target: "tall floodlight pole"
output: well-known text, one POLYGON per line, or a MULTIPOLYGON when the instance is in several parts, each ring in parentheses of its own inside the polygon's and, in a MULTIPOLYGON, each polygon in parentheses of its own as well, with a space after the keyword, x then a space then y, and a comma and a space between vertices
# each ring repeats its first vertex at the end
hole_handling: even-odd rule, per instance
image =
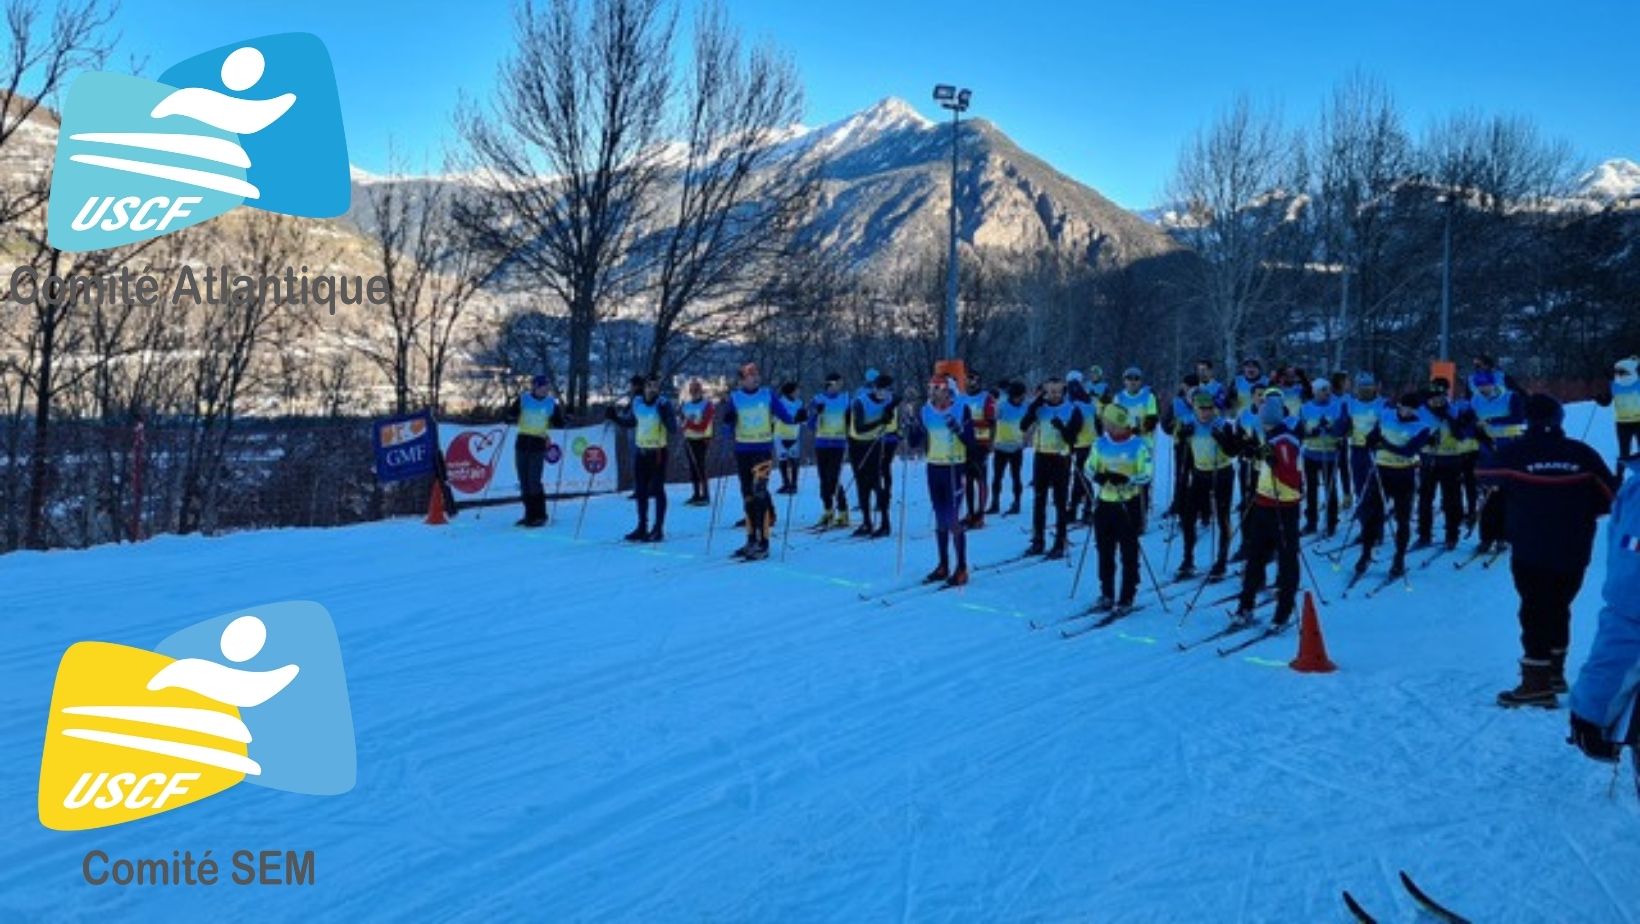
POLYGON ((1452 193, 1448 192, 1445 196, 1446 204, 1445 222, 1443 236, 1443 259, 1439 350, 1441 360, 1450 360, 1450 303, 1451 279, 1452 215, 1454 204, 1452 193))
POLYGON ((959 126, 961 113, 968 109, 972 91, 942 84, 934 87, 934 100, 952 112, 950 199, 946 306, 944 320, 944 357, 956 358, 958 281, 957 248, 958 221, 957 186, 959 126))

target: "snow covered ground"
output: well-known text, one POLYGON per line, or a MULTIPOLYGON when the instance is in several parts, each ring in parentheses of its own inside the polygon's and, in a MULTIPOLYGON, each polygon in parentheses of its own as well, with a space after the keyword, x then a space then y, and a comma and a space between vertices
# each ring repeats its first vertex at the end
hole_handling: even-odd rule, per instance
MULTIPOLYGON (((576 508, 561 505, 557 525, 531 533, 512 529, 513 510, 468 513, 442 530, 407 521, 330 530, 284 530, 0 558, 6 644, 0 656, 0 783, 7 828, 0 842, 0 919, 225 919, 253 912, 266 919, 741 921, 1341 921, 1346 888, 1386 922, 1418 919, 1394 874, 1405 867, 1433 894, 1478 921, 1633 921, 1640 918, 1640 811, 1629 783, 1564 745, 1566 712, 1499 711, 1492 696, 1515 679, 1516 631, 1507 569, 1414 572, 1412 588, 1321 607, 1336 675, 1292 673, 1293 635, 1231 658, 1174 649, 1180 592, 1111 629, 1065 641, 1026 620, 1070 611, 1071 567, 1050 562, 886 606, 859 593, 896 582, 894 542, 829 541, 794 532, 784 563, 724 564, 737 536, 725 529, 704 554, 705 511, 673 504, 672 539, 658 550, 621 545, 632 504, 613 496, 590 503, 580 541, 571 540, 576 508), (81 833, 48 832, 35 821, 36 777, 55 664, 69 644, 90 638, 146 646, 196 620, 279 599, 314 599, 330 609, 340 632, 358 738, 358 787, 340 798, 308 797, 246 787, 134 824, 81 833), (305 887, 92 887, 80 881, 80 859, 94 847, 124 858, 268 848, 315 851, 317 884, 305 887)), ((932 565, 926 497, 912 465, 904 579, 932 565)), ((1027 540, 1017 516, 972 535, 976 564, 1018 553, 1027 540)), ((1573 670, 1592 636, 1604 543, 1575 611, 1573 670)), ((1319 580, 1333 599, 1346 577, 1312 555, 1319 580)), ((807 471, 795 522, 815 517, 815 484, 807 471)), ((1589 439, 1610 455, 1610 418, 1601 416, 1589 439)), ((1158 528, 1145 542, 1158 569, 1166 551, 1158 528)), ((1191 632, 1220 619, 1217 609, 1196 611, 1191 632)), ((1590 410, 1570 411, 1574 435, 1590 410)))

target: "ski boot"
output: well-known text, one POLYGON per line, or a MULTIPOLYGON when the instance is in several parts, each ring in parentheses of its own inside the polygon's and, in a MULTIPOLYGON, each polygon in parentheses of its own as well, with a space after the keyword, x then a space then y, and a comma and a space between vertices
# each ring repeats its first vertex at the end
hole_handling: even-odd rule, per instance
POLYGON ((659 543, 664 541, 664 531, 662 526, 656 525, 641 541, 648 543, 659 543))
POLYGON ((962 587, 967 585, 969 580, 969 573, 966 566, 959 566, 945 581, 945 586, 950 587, 962 587))
POLYGON ((1357 575, 1364 575, 1371 566, 1373 560, 1370 549, 1364 548, 1354 567, 1354 573, 1357 575))
POLYGON ((923 583, 928 584, 943 582, 947 580, 950 576, 949 570, 945 564, 940 564, 923 578, 923 583))
POLYGON ((840 528, 847 528, 850 524, 850 518, 848 509, 838 509, 833 516, 833 526, 840 528))
POLYGON ((1052 546, 1046 551, 1045 558, 1049 560, 1060 560, 1066 557, 1066 542, 1062 539, 1056 539, 1052 546))
POLYGON ((1207 582, 1214 583, 1223 580, 1227 575, 1227 564, 1222 560, 1215 563, 1210 569, 1207 575, 1207 582))
POLYGON ((1243 629, 1253 625, 1257 621, 1253 610, 1239 608, 1230 614, 1228 628, 1235 630, 1243 629))
POLYGON ((1431 536, 1419 535, 1410 550, 1417 551, 1429 548, 1433 545, 1433 540, 1431 536))
POLYGON ((970 530, 981 530, 985 528, 985 515, 982 511, 974 514, 966 525, 966 528, 970 530))
POLYGON ((883 538, 891 535, 891 528, 886 515, 871 534, 871 538, 883 538))
POLYGON ((646 525, 640 524, 638 527, 624 536, 624 541, 631 542, 639 542, 646 541, 650 531, 646 525))
POLYGON ((1448 536, 1443 543, 1443 547, 1444 551, 1449 552, 1455 551, 1458 547, 1460 539, 1456 536, 1448 536))
POLYGON ((873 533, 873 528, 869 519, 864 519, 859 527, 852 531, 851 536, 855 538, 861 538, 868 539, 872 537, 873 533))
POLYGON ((1045 544, 1042 538, 1037 537, 1032 539, 1026 550, 1023 554, 1027 556, 1039 556, 1044 554, 1046 549, 1045 544))
POLYGON ((1306 522, 1300 531, 1300 536, 1303 537, 1314 535, 1318 532, 1318 528, 1316 522, 1306 522))
POLYGON ((823 512, 816 522, 809 528, 816 532, 821 532, 825 531, 833 525, 834 519, 834 515, 832 511, 828 510, 823 512))
POLYGON ((1008 509, 1005 515, 1018 515, 1021 511, 1021 503, 1020 499, 1016 497, 1008 509))
POLYGON ((1000 515, 1001 511, 1000 502, 1000 498, 994 497, 989 506, 984 512, 990 515, 1000 515))
POLYGON ((1112 609, 1110 615, 1114 618, 1122 618, 1130 614, 1135 608, 1132 600, 1118 601, 1112 609))
POLYGON ((1095 602, 1091 608, 1091 612, 1098 613, 1107 613, 1114 609, 1115 605, 1114 601, 1109 595, 1101 595, 1095 602))
POLYGON ((1389 572, 1389 576, 1392 580, 1400 578, 1405 576, 1407 572, 1405 557, 1405 553, 1397 551, 1393 559, 1389 572))
POLYGON ((751 547, 747 554, 744 556, 746 561, 757 561, 769 558, 769 545, 768 540, 764 539, 749 543, 751 547))
POLYGON ((1187 580, 1195 576, 1197 572, 1193 562, 1185 561, 1177 570, 1174 576, 1174 581, 1182 581, 1187 580))
POLYGON ((1498 693, 1497 704, 1506 708, 1531 707, 1550 709, 1558 708, 1558 701, 1553 682, 1553 666, 1551 662, 1522 660, 1520 664, 1521 680, 1517 687, 1498 693))

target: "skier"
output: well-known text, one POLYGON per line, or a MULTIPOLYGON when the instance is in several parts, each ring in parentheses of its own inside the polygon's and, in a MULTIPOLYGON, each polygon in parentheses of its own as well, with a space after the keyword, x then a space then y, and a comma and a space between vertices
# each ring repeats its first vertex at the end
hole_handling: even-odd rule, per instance
POLYGON ((1603 588, 1604 603, 1596 635, 1571 694, 1571 742, 1593 759, 1617 762, 1624 741, 1623 722, 1628 719, 1626 742, 1634 751, 1636 788, 1640 794, 1640 709, 1636 706, 1640 691, 1640 476, 1640 456, 1629 456, 1619 463, 1625 471, 1607 530, 1607 570, 1603 588))
MULTIPOLYGON (((760 370, 755 363, 747 362, 740 369, 739 387, 729 395, 723 406, 722 417, 728 434, 732 433, 737 470, 743 501, 748 538, 746 545, 732 553, 734 557, 746 559, 766 559, 768 552, 767 524, 752 514, 755 472, 759 464, 768 463, 772 467, 775 420, 792 421, 783 404, 775 401, 769 389, 761 384, 760 370)), ((765 473, 763 491, 767 490, 765 473)), ((772 521, 772 506, 768 515, 772 521)))
POLYGON ((850 463, 855 483, 857 505, 861 515, 861 524, 854 532, 855 537, 868 538, 890 535, 888 489, 884 484, 885 473, 884 450, 885 438, 897 415, 898 399, 892 395, 892 377, 868 369, 868 386, 860 389, 850 403, 848 423, 848 442, 850 463), (880 526, 873 528, 872 515, 874 505, 880 519, 880 526))
POLYGON ((1024 416, 1025 427, 1034 429, 1032 537, 1026 555, 1046 555, 1050 560, 1065 557, 1068 530, 1068 493, 1071 453, 1077 435, 1083 427, 1091 425, 1065 394, 1064 382, 1054 376, 1044 383, 1024 416), (1047 548, 1044 541, 1047 511, 1050 498, 1055 512, 1055 539, 1052 548, 1047 548))
MULTIPOLYGON (((1072 370, 1066 376, 1066 396, 1081 414, 1085 425, 1078 432, 1072 448, 1071 472, 1075 473, 1082 470, 1092 450, 1097 428, 1085 423, 1096 419, 1098 413, 1094 397, 1086 391, 1080 371, 1072 370)), ((1080 520, 1091 524, 1093 509, 1092 493, 1083 479, 1073 475, 1070 491, 1068 515, 1071 520, 1080 520)))
POLYGON ((713 435, 715 408, 711 400, 706 396, 703 384, 699 379, 691 379, 687 386, 687 399, 682 405, 683 429, 692 485, 692 495, 685 505, 692 506, 707 506, 710 502, 710 480, 707 466, 708 452, 713 435))
POLYGON ((1195 361, 1195 374, 1197 382, 1196 386, 1209 394, 1218 408, 1223 409, 1228 406, 1228 396, 1225 384, 1217 379, 1217 371, 1214 362, 1207 358, 1200 358, 1195 361))
POLYGON ((833 371, 826 375, 823 392, 814 396, 810 404, 809 423, 813 427, 816 462, 821 495, 822 515, 814 527, 819 530, 849 526, 847 495, 841 484, 841 471, 847 449, 849 397, 842 389, 842 375, 833 371))
POLYGON ((1326 379, 1317 377, 1312 384, 1312 399, 1301 407, 1298 435, 1302 441, 1302 454, 1306 492, 1302 536, 1318 532, 1318 510, 1323 493, 1325 497, 1326 526, 1324 535, 1329 538, 1335 533, 1339 518, 1338 463, 1340 437, 1344 436, 1349 425, 1341 403, 1333 398, 1331 383, 1326 379))
POLYGON ((1253 501, 1242 523, 1246 561, 1237 610, 1230 616, 1233 627, 1253 624, 1256 599, 1265 584, 1267 567, 1272 558, 1277 562, 1277 604, 1272 625, 1285 626, 1293 614, 1300 577, 1299 505, 1304 493, 1304 474, 1300 464, 1300 444, 1288 424, 1284 406, 1277 391, 1262 400, 1258 412, 1263 441, 1245 445, 1242 450, 1258 460, 1253 501))
POLYGON ((1305 402, 1310 397, 1306 392, 1306 384, 1303 378, 1303 372, 1295 367, 1285 366, 1279 372, 1279 386, 1282 393, 1282 399, 1289 427, 1293 428, 1305 402))
MULTIPOLYGON (((1156 443, 1155 432, 1159 423, 1159 410, 1156 398, 1150 387, 1144 383, 1142 372, 1137 366, 1130 366, 1123 372, 1123 389, 1114 395, 1113 401, 1128 411, 1134 428, 1146 443, 1148 450, 1154 455, 1156 443)), ((1142 535, 1147 530, 1148 514, 1152 507, 1151 485, 1147 482, 1142 489, 1142 514, 1136 524, 1138 533, 1142 535)))
POLYGON ((1355 376, 1355 393, 1344 400, 1344 413, 1347 420, 1348 449, 1350 480, 1346 486, 1348 498, 1365 501, 1368 481, 1372 478, 1372 454, 1366 442, 1382 418, 1392 415, 1388 401, 1380 395, 1378 383, 1372 373, 1362 371, 1355 376))
POLYGON ((1182 580, 1195 575, 1195 552, 1199 522, 1212 521, 1217 529, 1214 559, 1208 574, 1208 581, 1221 580, 1226 574, 1231 538, 1231 511, 1235 480, 1233 464, 1241 445, 1233 424, 1221 416, 1210 393, 1198 390, 1192 397, 1192 417, 1175 425, 1176 446, 1186 447, 1194 471, 1180 500, 1179 523, 1183 537, 1183 561, 1175 577, 1182 580))
POLYGON ((785 494, 796 494, 798 475, 801 459, 801 423, 807 420, 807 411, 800 396, 798 382, 786 381, 780 387, 779 394, 774 400, 785 408, 787 418, 777 418, 774 425, 775 446, 782 486, 774 493, 785 494))
POLYGON ((1097 440, 1079 476, 1094 485, 1096 493, 1093 529, 1097 548, 1100 595, 1094 606, 1095 611, 1114 611, 1118 616, 1132 609, 1140 578, 1139 530, 1143 489, 1153 477, 1152 457, 1148 443, 1135 435, 1133 417, 1122 405, 1113 403, 1103 409, 1104 432, 1097 440), (1118 553, 1121 560, 1121 579, 1119 589, 1116 584, 1118 553))
POLYGON ((964 521, 966 528, 976 530, 984 528, 988 501, 988 459, 993 442, 997 418, 996 394, 984 388, 978 372, 969 369, 966 378, 966 394, 962 399, 973 427, 974 445, 968 449, 965 467, 965 497, 968 513, 964 521))
POLYGON ((1026 387, 1023 382, 1008 382, 1006 386, 1006 398, 996 403, 996 425, 993 440, 993 471, 990 506, 987 513, 999 515, 1004 475, 1010 475, 1013 492, 1013 500, 1006 515, 1019 514, 1021 507, 1022 483, 1021 473, 1024 448, 1025 415, 1029 407, 1025 399, 1026 387))
POLYGON ((954 587, 965 585, 968 581, 965 527, 960 519, 968 455, 976 446, 975 432, 968 403, 955 400, 955 381, 944 375, 935 375, 929 382, 929 398, 921 409, 921 432, 926 440, 926 479, 930 500, 935 516, 939 565, 924 578, 925 583, 941 582, 954 587), (956 555, 954 570, 949 554, 954 544, 956 555))
POLYGON ((1631 356, 1614 363, 1611 388, 1595 400, 1602 406, 1613 406, 1616 423, 1617 453, 1619 458, 1629 457, 1640 445, 1640 376, 1636 372, 1640 365, 1640 358, 1631 356))
MULTIPOLYGON (((1481 453, 1478 462, 1478 469, 1495 467, 1496 456, 1525 433, 1525 400, 1521 393, 1505 386, 1499 376, 1489 369, 1482 369, 1471 376, 1471 382, 1475 389, 1472 406, 1480 426, 1481 453)), ((1498 549, 1504 542, 1504 516, 1502 506, 1490 504, 1490 494, 1482 493, 1477 514, 1479 521, 1480 549, 1482 554, 1498 549)), ((1476 359, 1477 365, 1488 361, 1485 356, 1476 359)))
POLYGON ((1238 416, 1251 410, 1255 397, 1268 385, 1259 359, 1250 357, 1243 360, 1241 372, 1232 380, 1227 408, 1238 416))
POLYGON ((1089 367, 1087 376, 1083 383, 1085 389, 1097 402, 1104 403, 1109 401, 1111 397, 1111 391, 1109 383, 1105 380, 1103 368, 1098 363, 1089 367))
POLYGON ((523 515, 515 525, 531 528, 543 526, 547 521, 546 500, 542 477, 547 449, 551 444, 550 429, 564 427, 564 418, 556 398, 550 394, 549 379, 544 375, 534 375, 529 389, 522 392, 511 401, 504 413, 504 420, 516 424, 515 463, 522 493, 523 515))
POLYGON ((1408 393, 1398 400, 1395 413, 1380 419, 1366 443, 1373 452, 1369 474, 1371 481, 1363 498, 1360 511, 1362 551, 1355 567, 1356 575, 1364 574, 1371 564, 1373 550, 1382 538, 1389 508, 1392 504, 1395 523, 1394 554, 1389 574, 1393 578, 1405 575, 1405 556, 1411 540, 1412 516, 1420 454, 1433 435, 1421 414, 1421 401, 1417 395, 1408 393))
POLYGON ((1161 429, 1172 438, 1172 471, 1173 477, 1168 508, 1163 513, 1164 520, 1177 516, 1184 503, 1184 497, 1190 490, 1190 480, 1193 467, 1190 457, 1191 445, 1180 433, 1180 429, 1189 426, 1195 418, 1193 396, 1199 387, 1200 381, 1195 372, 1184 375, 1162 419, 1161 429))
POLYGON ((1434 497, 1439 489, 1444 527, 1444 545, 1447 552, 1456 548, 1464 514, 1463 479, 1465 461, 1477 424, 1473 412, 1465 401, 1449 399, 1450 384, 1444 377, 1432 379, 1425 402, 1425 417, 1433 435, 1423 454, 1423 463, 1418 492, 1418 536, 1415 548, 1425 548, 1433 543, 1434 497))
POLYGON ((635 447, 633 474, 638 519, 636 528, 625 536, 626 541, 655 543, 663 540, 667 501, 665 486, 669 444, 677 426, 671 402, 661 395, 659 377, 650 376, 644 379, 641 392, 620 404, 610 406, 606 412, 608 419, 619 426, 634 431, 635 447), (654 527, 649 526, 649 504, 652 499, 655 507, 654 527))
MULTIPOLYGON (((1233 420, 1239 445, 1242 449, 1263 444, 1264 432, 1260 419, 1261 411, 1267 394, 1271 396, 1270 400, 1280 401, 1279 389, 1265 387, 1252 394, 1246 408, 1236 414, 1233 420)), ((1251 503, 1256 490, 1258 468, 1256 459, 1243 452, 1237 462, 1237 480, 1240 487, 1240 499, 1237 505, 1237 511, 1244 515, 1251 503)), ((1244 558, 1243 548, 1239 548, 1231 560, 1240 561, 1244 558)))
POLYGON ((1503 513, 1504 529, 1511 551, 1511 571, 1520 600, 1519 616, 1522 649, 1520 685, 1497 695, 1500 706, 1558 706, 1556 695, 1567 691, 1564 668, 1570 633, 1571 605, 1582 585, 1591 554, 1598 518, 1610 511, 1617 480, 1598 453, 1584 443, 1568 438, 1562 429, 1563 411, 1558 401, 1548 395, 1535 394, 1525 401, 1527 430, 1521 438, 1498 450, 1478 473, 1484 483, 1494 487, 1493 505, 1503 513))

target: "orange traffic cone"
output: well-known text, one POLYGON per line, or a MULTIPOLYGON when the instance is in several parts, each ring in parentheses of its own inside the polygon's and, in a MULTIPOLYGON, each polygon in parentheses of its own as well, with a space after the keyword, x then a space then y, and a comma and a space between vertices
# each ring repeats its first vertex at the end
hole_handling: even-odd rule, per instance
POLYGON ((1336 671, 1336 666, 1328 657, 1318 616, 1312 594, 1306 591, 1300 631, 1300 643, 1298 656, 1288 665, 1295 671, 1310 673, 1326 673, 1336 671))
POLYGON ((446 515, 444 503, 443 484, 435 478, 432 483, 428 512, 424 522, 428 525, 446 525, 449 521, 446 515))

